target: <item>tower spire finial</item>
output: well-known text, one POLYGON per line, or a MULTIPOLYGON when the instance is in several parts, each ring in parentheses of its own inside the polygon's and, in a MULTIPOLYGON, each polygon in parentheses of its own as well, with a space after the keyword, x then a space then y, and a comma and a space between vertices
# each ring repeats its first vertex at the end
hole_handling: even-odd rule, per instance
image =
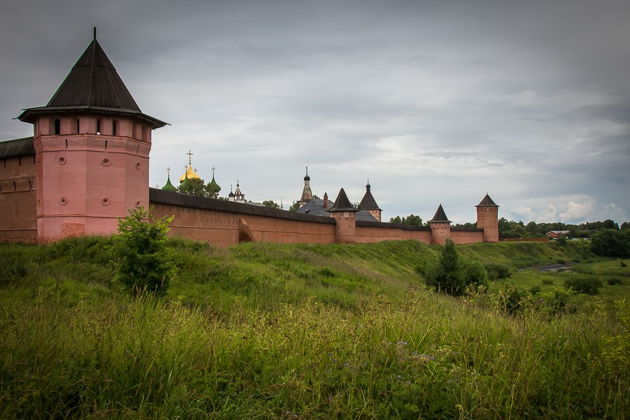
POLYGON ((93 29, 93 40, 96 41, 96 26, 94 26, 93 29))

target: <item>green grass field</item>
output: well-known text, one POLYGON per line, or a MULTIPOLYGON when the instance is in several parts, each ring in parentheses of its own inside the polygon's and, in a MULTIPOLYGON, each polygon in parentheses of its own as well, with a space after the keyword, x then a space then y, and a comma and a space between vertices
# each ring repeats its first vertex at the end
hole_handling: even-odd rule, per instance
POLYGON ((489 293, 455 299, 426 289, 416 269, 438 258, 440 249, 411 241, 353 245, 289 245, 248 243, 224 251, 185 241, 171 241, 169 251, 179 270, 165 299, 131 299, 114 280, 116 269, 110 239, 82 238, 45 246, 0 245, 0 418, 84 417, 97 418, 557 418, 627 418, 629 411, 630 345, 628 299, 630 291, 630 261, 595 258, 585 244, 507 243, 458 246, 460 257, 507 265, 512 271, 511 279, 492 282, 489 293), (569 294, 573 311, 549 312, 533 303, 512 316, 503 311, 496 298, 507 285, 527 290, 539 285, 544 293, 563 288, 567 276, 600 277, 604 285, 597 296, 569 294), (555 263, 575 263, 570 272, 538 272, 533 266, 555 263), (621 284, 607 284, 610 278, 620 279, 621 284))

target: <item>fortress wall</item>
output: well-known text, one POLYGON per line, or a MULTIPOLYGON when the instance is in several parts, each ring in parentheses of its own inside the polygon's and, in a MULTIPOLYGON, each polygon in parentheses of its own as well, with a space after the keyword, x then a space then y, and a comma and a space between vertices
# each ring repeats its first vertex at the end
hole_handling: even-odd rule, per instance
POLYGON ((153 214, 158 217, 174 215, 176 219, 171 223, 170 235, 207 242, 214 245, 224 247, 248 241, 288 243, 335 243, 335 222, 332 218, 291 213, 286 211, 239 203, 185 195, 153 189, 150 189, 150 204, 153 209, 153 214))
POLYGON ((418 227, 378 222, 357 221, 356 234, 356 242, 363 243, 372 243, 384 241, 403 240, 413 239, 427 244, 431 244, 431 233, 429 229, 425 227, 418 227))
POLYGON ((468 244, 475 243, 484 242, 483 229, 468 229, 464 230, 461 230, 451 230, 450 237, 454 244, 468 244))
POLYGON ((36 189, 37 191, 36 175, 35 154, 0 159, 0 242, 37 243, 37 238, 36 189))

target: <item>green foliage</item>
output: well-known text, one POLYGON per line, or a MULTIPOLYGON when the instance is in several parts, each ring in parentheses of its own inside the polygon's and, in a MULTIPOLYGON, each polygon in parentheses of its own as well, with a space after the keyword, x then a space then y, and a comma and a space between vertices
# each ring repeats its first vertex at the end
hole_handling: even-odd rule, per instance
POLYGON ((621 231, 615 230, 603 230, 591 236, 591 250, 597 255, 613 257, 621 257, 623 258, 630 257, 630 230, 626 229, 621 231))
POLYGON ((119 235, 115 236, 116 242, 115 252, 118 258, 118 272, 116 278, 135 296, 145 293, 149 293, 157 295, 164 295, 169 285, 169 281, 173 274, 173 268, 166 251, 168 226, 174 217, 165 217, 157 219, 151 217, 149 211, 141 207, 129 210, 129 214, 126 218, 120 219, 118 227, 119 235))
POLYGON ((607 279, 607 284, 610 285, 622 285, 623 283, 623 282, 620 278, 614 277, 607 279))
POLYGON ((521 311, 525 305, 525 300, 528 295, 528 293, 522 289, 511 285, 507 285, 500 288, 497 292, 495 298, 499 309, 509 314, 513 315, 521 311))
POLYGON ((545 285, 553 285, 554 283, 555 282, 551 279, 548 279, 546 278, 542 280, 542 284, 545 285))
POLYGON ((437 263, 427 265, 423 270, 423 276, 427 285, 441 292, 456 296, 464 295, 468 286, 473 290, 477 289, 481 286, 487 286, 487 274, 485 269, 481 263, 475 260, 460 260, 455 246, 451 240, 447 240, 445 245, 442 249, 441 255, 437 263))
POLYGON ((289 211, 292 212, 293 212, 297 211, 300 207, 300 203, 296 201, 289 207, 289 211))
POLYGON ((410 216, 404 217, 397 216, 390 219, 389 223, 402 224, 414 226, 423 226, 423 223, 421 217, 413 214, 408 215, 410 216))
POLYGON ((595 277, 586 275, 574 275, 565 279, 565 287, 575 291, 575 292, 584 294, 595 295, 599 293, 599 290, 603 285, 601 280, 595 277))
POLYGON ((495 263, 486 263, 484 266, 488 276, 488 279, 492 281, 506 279, 510 277, 511 271, 509 267, 503 264, 495 263))
MULTIPOLYGON (((133 298, 99 280, 115 273, 111 238, 79 238, 44 246, 0 245, 0 262, 18 259, 27 273, 8 284, 0 283, 0 418, 346 418, 624 418, 628 410, 629 371, 628 306, 621 299, 628 286, 603 286, 602 297, 577 296, 567 289, 544 287, 535 297, 527 292, 512 300, 513 317, 477 302, 499 303, 494 292, 478 298, 455 299, 418 287, 413 267, 432 267, 442 250, 412 241, 341 245, 247 243, 224 250, 181 239, 167 240, 166 248, 178 270, 164 299, 133 298)), ((457 246, 458 264, 465 267, 470 260, 504 264, 513 270, 511 281, 492 284, 493 289, 509 286, 525 290, 547 278, 566 278, 574 273, 547 273, 515 268, 558 260, 595 259, 586 245, 570 242, 565 248, 546 243, 506 243, 457 246)), ((615 260, 598 260, 573 266, 587 273, 625 278, 630 272, 615 260)))
POLYGON ((177 191, 184 194, 193 195, 203 197, 208 197, 212 194, 208 190, 203 179, 197 178, 187 178, 177 187, 177 191))
POLYGON ((280 205, 276 203, 272 200, 266 200, 261 203, 266 207, 271 208, 280 209, 280 205))

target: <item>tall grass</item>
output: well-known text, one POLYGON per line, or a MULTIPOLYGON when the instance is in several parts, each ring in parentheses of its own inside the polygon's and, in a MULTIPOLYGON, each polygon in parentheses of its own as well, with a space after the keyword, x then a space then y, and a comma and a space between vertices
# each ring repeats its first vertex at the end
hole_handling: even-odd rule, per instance
MULTIPOLYGON (((424 289, 414 268, 436 257, 435 249, 413 242, 343 246, 249 244, 224 251, 186 242, 171 243, 171 253, 181 270, 166 299, 130 299, 104 275, 114 269, 106 252, 91 253, 96 243, 88 239, 46 247, 0 247, 0 257, 19 257, 0 288, 0 418, 82 417, 233 418, 457 418, 624 418, 629 408, 630 341, 627 311, 612 312, 596 298, 577 314, 552 317, 529 310, 513 318, 473 299, 462 300, 443 296, 424 289), (84 267, 96 280, 80 274, 84 267)), ((541 260, 557 255, 554 249, 542 252, 541 260)))

